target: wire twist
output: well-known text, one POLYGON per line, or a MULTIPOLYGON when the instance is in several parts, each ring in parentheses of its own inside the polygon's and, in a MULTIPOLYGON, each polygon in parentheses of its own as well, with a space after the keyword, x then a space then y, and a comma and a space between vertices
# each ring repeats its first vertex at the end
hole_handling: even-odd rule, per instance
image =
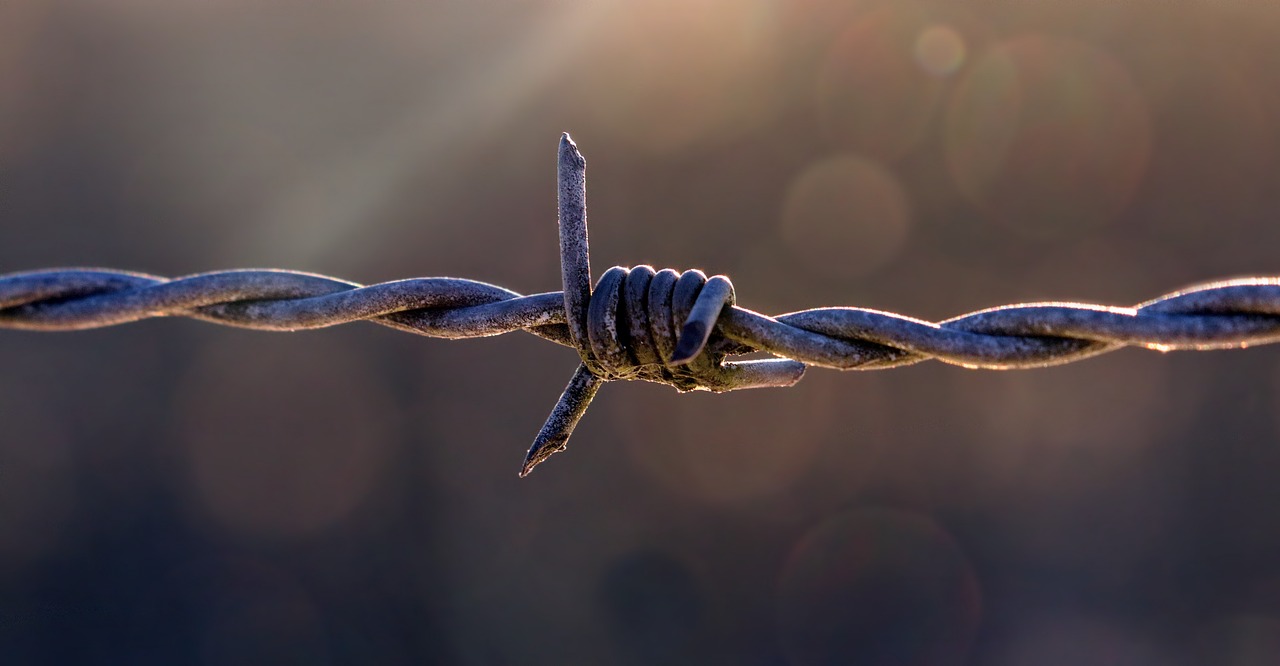
POLYGON ((273 269, 221 271, 174 278, 107 269, 56 269, 0 275, 0 328, 46 331, 89 329, 163 316, 181 316, 237 327, 282 331, 318 328, 362 320, 436 338, 471 338, 523 330, 576 350, 582 360, 526 456, 520 476, 563 448, 603 381, 637 379, 667 384, 681 390, 731 391, 746 388, 794 385, 809 366, 843 369, 886 369, 931 359, 972 368, 1003 369, 1044 367, 1078 360, 1130 345, 1162 350, 1235 348, 1280 341, 1280 278, 1246 278, 1198 285, 1127 308, 1064 302, 1016 304, 984 310, 935 323, 886 312, 850 307, 819 308, 771 317, 738 307, 729 278, 688 270, 612 267, 591 287, 585 204, 585 161, 566 133, 558 152, 558 198, 563 291, 525 295, 494 285, 460 278, 415 278, 366 286, 322 275, 273 269), (728 356, 764 351, 778 358, 734 362, 728 356))

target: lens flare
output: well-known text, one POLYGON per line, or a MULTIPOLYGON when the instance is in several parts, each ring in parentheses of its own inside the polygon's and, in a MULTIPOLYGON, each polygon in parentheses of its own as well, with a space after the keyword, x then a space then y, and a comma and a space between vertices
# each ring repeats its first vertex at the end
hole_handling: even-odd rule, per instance
POLYGON ((964 664, 979 623, 981 602, 977 579, 965 555, 953 538, 927 516, 892 509, 862 508, 827 519, 803 537, 789 556, 779 583, 779 628, 784 649, 791 664, 964 664))

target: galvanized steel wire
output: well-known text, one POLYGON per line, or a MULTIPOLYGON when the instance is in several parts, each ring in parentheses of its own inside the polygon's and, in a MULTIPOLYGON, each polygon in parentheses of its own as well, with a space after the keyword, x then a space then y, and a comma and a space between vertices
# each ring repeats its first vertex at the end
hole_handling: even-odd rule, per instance
POLYGON ((521 476, 563 447, 603 381, 638 378, 668 384, 680 390, 730 391, 745 388, 794 385, 808 366, 862 370, 895 368, 931 359, 972 368, 1007 369, 1041 367, 1071 362, 1127 346, 1167 350, 1234 348, 1280 341, 1280 278, 1247 278, 1197 285, 1129 307, 1057 302, 1015 304, 978 311, 935 323, 892 313, 852 307, 818 308, 771 317, 737 306, 729 278, 643 266, 610 268, 592 289, 586 232, 585 161, 566 133, 558 150, 558 193, 563 291, 525 295, 491 284, 459 278, 414 278, 367 286, 322 275, 282 270, 229 270, 172 278, 108 269, 56 269, 0 275, 0 328, 45 331, 92 329, 161 316, 178 316, 251 329, 289 331, 318 328, 364 320, 434 338, 472 338, 522 330, 577 350, 582 361, 526 457, 521 476), (729 361, 730 356, 757 351, 773 354, 774 359, 729 361))

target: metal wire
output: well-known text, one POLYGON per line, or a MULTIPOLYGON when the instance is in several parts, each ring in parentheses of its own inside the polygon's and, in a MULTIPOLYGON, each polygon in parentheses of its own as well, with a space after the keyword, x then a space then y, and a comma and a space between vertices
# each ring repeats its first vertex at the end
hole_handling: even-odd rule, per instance
POLYGON ((979 311, 934 323, 893 313, 850 307, 819 308, 770 317, 737 306, 729 278, 643 266, 610 268, 591 288, 585 205, 585 160, 565 133, 558 154, 558 197, 563 291, 526 296, 495 285, 459 278, 415 278, 366 286, 322 275, 282 270, 232 270, 173 278, 106 269, 56 269, 0 275, 0 328, 46 331, 89 329, 163 316, 179 316, 259 330, 294 331, 364 320, 435 338, 472 338, 523 330, 577 350, 582 361, 527 455, 520 476, 562 449, 603 381, 637 379, 669 384, 680 390, 726 391, 797 383, 807 366, 864 370, 900 367, 931 359, 972 368, 1003 369, 1042 367, 1075 361, 1130 345, 1162 350, 1233 348, 1280 341, 1280 278, 1248 278, 1201 284, 1130 307, 1057 302, 1016 304, 979 311), (729 362, 729 355, 765 351, 778 358, 729 362))

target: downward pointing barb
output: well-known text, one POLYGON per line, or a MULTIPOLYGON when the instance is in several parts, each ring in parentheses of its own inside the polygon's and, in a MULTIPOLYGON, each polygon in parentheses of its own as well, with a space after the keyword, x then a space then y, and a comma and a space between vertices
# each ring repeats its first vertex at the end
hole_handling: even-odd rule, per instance
POLYGON ((519 475, 521 478, 525 477, 539 464, 558 452, 565 450, 568 439, 598 391, 603 381, 592 373, 584 364, 580 364, 571 379, 528 452, 519 475))

